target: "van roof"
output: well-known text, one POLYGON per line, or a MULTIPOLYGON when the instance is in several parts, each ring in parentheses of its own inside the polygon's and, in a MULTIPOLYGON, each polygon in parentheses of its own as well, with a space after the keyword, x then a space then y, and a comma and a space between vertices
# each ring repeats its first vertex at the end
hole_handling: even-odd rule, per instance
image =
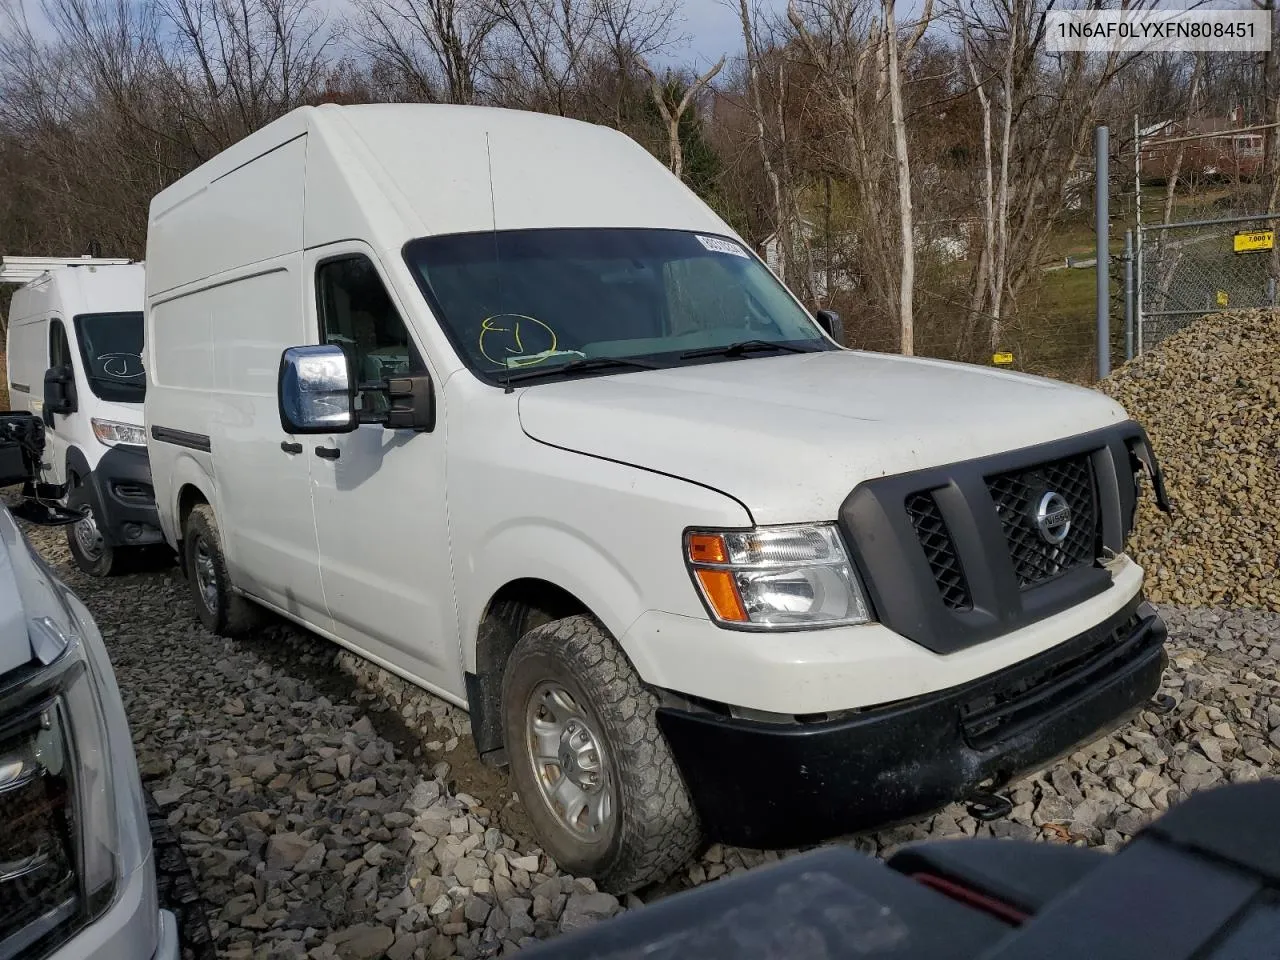
POLYGON ((142 311, 144 305, 145 293, 145 264, 123 261, 114 263, 90 263, 73 266, 59 266, 45 272, 16 290, 10 305, 9 318, 11 324, 55 312, 68 321, 78 314, 142 311))
POLYGON ((246 164, 304 135, 308 136, 307 157, 308 191, 312 186, 312 166, 328 168, 348 190, 354 182, 381 194, 377 207, 394 212, 400 237, 528 227, 625 226, 694 229, 734 235, 731 229, 646 150, 617 130, 557 116, 503 108, 425 104, 328 105, 298 108, 217 155, 158 195, 150 207, 153 221, 246 164))
POLYGON ((119 265, 131 264, 132 260, 121 258, 98 258, 86 255, 79 257, 67 257, 5 256, 0 258, 0 283, 25 284, 39 279, 51 271, 72 267, 119 265))

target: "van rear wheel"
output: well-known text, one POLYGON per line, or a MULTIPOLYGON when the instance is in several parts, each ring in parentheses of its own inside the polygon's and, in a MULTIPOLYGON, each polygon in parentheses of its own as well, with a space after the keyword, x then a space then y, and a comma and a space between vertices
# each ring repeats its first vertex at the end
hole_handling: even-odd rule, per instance
POLYGON ((185 526, 183 546, 188 582, 197 616, 208 629, 221 636, 237 636, 250 630, 258 622, 258 610, 251 602, 235 592, 229 575, 216 518, 209 504, 199 504, 192 509, 185 526))
POLYGON ((567 872, 591 876, 603 889, 620 894, 668 877, 693 857, 701 840, 700 825, 685 784, 656 721, 657 697, 645 687, 614 640, 593 618, 577 614, 538 626, 521 637, 506 666, 503 687, 504 735, 512 782, 544 848, 567 872))

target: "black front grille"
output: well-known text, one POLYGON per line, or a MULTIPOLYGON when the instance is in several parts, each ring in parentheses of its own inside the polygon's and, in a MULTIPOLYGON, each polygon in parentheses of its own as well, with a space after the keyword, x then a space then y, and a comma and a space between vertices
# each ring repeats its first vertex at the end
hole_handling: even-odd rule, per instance
POLYGON ((1025 589, 1054 578, 1072 569, 1092 564, 1097 555, 1098 519, 1097 500, 1090 455, 1083 454, 987 478, 987 485, 997 510, 1020 587, 1025 589), (1070 511, 1070 524, 1062 543, 1051 543, 1037 526, 1036 515, 1042 499, 1049 493, 1058 493, 1064 498, 1070 511))
POLYGON ((971 609, 972 597, 956 551, 955 545, 932 493, 920 492, 908 497, 905 502, 906 510, 929 564, 943 602, 948 607, 955 610, 971 609))

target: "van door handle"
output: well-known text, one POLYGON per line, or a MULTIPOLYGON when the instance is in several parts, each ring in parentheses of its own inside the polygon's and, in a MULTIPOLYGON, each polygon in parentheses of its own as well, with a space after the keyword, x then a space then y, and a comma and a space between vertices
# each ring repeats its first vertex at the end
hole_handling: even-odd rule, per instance
POLYGON ((317 446, 315 450, 316 455, 324 459, 335 460, 339 458, 341 454, 340 448, 332 447, 317 446))
POLYGON ((303 448, 302 444, 298 442, 281 441, 280 448, 285 452, 291 454, 299 454, 302 452, 303 448))

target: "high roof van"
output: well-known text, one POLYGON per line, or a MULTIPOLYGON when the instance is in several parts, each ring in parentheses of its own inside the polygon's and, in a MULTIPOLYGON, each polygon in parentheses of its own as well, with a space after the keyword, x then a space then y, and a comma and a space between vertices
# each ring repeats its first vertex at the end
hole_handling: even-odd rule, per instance
POLYGON ((46 428, 41 481, 53 488, 64 488, 58 500, 83 513, 82 521, 67 527, 67 544, 81 570, 102 577, 120 569, 140 549, 164 544, 156 511, 142 423, 146 380, 142 365, 144 265, 123 260, 6 257, 0 269, 0 281, 23 280, 11 299, 7 331, 7 375, 12 409, 40 415, 46 428))
POLYGON ((289 618, 468 710, 482 756, 507 769, 542 845, 561 866, 620 892, 671 874, 708 838, 757 848, 798 846, 995 792, 1013 777, 1118 724, 1158 689, 1166 628, 1142 594, 1142 571, 1125 552, 1141 488, 1164 490, 1143 429, 1098 392, 996 369, 847 350, 835 340, 836 317, 810 313, 736 232, 639 145, 614 130, 547 115, 454 105, 325 106, 294 111, 222 153, 153 198, 149 219, 146 315, 146 426, 161 526, 185 564, 198 617, 226 635, 249 629, 261 607, 289 618))

